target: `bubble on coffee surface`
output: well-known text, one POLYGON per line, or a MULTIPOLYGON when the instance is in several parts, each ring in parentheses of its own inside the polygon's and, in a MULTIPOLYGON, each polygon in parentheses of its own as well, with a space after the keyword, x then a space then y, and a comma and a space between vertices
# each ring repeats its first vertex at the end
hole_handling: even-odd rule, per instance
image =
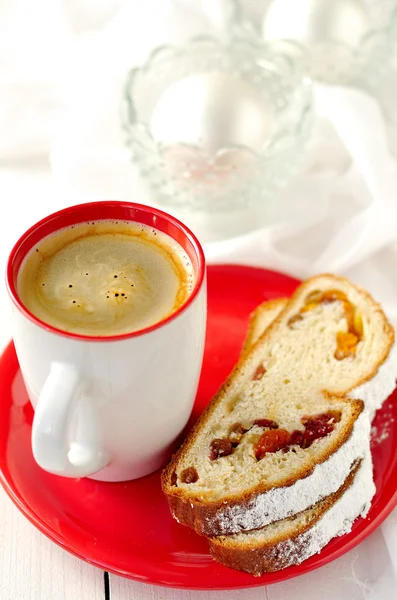
POLYGON ((100 221, 76 225, 44 239, 38 247, 39 253, 31 252, 21 269, 18 284, 18 291, 27 308, 40 319, 63 330, 90 335, 113 335, 135 331, 154 324, 178 309, 191 293, 194 283, 193 268, 184 250, 167 235, 144 225, 118 221, 100 221))

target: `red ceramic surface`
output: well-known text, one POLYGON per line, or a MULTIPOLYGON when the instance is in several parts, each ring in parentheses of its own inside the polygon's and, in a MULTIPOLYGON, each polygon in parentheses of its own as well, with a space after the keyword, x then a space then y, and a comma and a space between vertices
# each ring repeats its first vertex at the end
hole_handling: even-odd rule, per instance
MULTIPOLYGON (((226 568, 213 561, 207 550, 206 540, 172 520, 160 488, 159 473, 128 483, 103 483, 85 479, 71 480, 49 474, 41 470, 33 461, 30 440, 33 411, 28 400, 13 347, 9 344, 0 361, 0 473, 3 486, 23 514, 39 529, 54 541, 77 556, 99 567, 140 581, 174 587, 201 589, 228 589, 264 585, 287 579, 320 567, 356 546, 382 522, 397 503, 397 410, 396 393, 389 399, 376 417, 375 425, 377 433, 372 444, 377 492, 367 519, 356 520, 351 533, 333 541, 320 553, 298 566, 258 578, 226 568)), ((283 275, 260 269, 237 266, 213 266, 208 269, 209 312, 207 339, 203 370, 193 417, 198 415, 231 369, 238 356, 245 333, 250 312, 262 301, 291 293, 298 282, 283 275)))

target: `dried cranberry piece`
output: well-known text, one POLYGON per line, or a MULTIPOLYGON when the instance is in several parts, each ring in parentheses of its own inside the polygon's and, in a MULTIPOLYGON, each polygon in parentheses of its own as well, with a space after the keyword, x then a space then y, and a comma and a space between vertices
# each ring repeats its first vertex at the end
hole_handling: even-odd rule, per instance
POLYGON ((254 425, 256 425, 263 428, 276 429, 280 426, 274 420, 266 419, 259 419, 254 421, 254 425))
POLYGON ((194 483, 199 479, 197 471, 194 467, 188 467, 182 471, 180 478, 182 482, 188 484, 194 483))
POLYGON ((335 423, 340 419, 340 413, 337 411, 331 411, 327 413, 324 413, 309 417, 303 416, 301 420, 305 427, 303 443, 300 445, 304 448, 308 447, 317 439, 324 437, 333 431, 335 423))
POLYGON ((306 427, 311 428, 315 428, 319 422, 324 423, 330 423, 332 424, 340 421, 341 415, 340 411, 335 410, 331 410, 327 412, 315 415, 305 416, 301 417, 301 421, 306 427))
POLYGON ((294 430, 291 434, 291 442, 290 440, 291 445, 297 445, 301 446, 302 443, 304 438, 304 432, 299 430, 294 430))
POLYGON ((273 453, 284 448, 288 446, 290 442, 290 434, 286 430, 282 429, 271 429, 266 431, 261 435, 259 439, 255 445, 255 455, 258 460, 262 459, 267 453, 273 453))
POLYGON ((212 441, 210 447, 210 453, 209 458, 212 460, 222 457, 230 455, 233 451, 233 446, 231 440, 227 438, 217 438, 212 441))
POLYGON ((324 437, 333 430, 333 427, 326 424, 322 424, 315 428, 306 429, 304 433, 304 443, 305 441, 304 447, 307 448, 317 439, 324 437))

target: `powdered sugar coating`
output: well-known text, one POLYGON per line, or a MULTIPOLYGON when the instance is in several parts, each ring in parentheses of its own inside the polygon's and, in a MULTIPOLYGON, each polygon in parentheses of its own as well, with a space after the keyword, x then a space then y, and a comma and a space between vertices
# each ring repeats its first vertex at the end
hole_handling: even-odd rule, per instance
POLYGON ((309 530, 295 538, 284 541, 277 545, 277 552, 281 568, 299 564, 313 555, 320 552, 323 547, 332 539, 345 534, 350 531, 355 520, 360 516, 364 517, 367 513, 376 490, 373 480, 372 471, 372 461, 370 452, 368 448, 360 468, 356 475, 352 484, 335 504, 328 510, 323 515, 309 530))
POLYGON ((376 411, 381 407, 383 402, 387 399, 396 387, 397 365, 397 344, 393 344, 388 356, 384 363, 380 366, 376 375, 370 380, 351 391, 348 395, 353 398, 360 399, 365 402, 365 408, 372 422, 376 411))
POLYGON ((243 505, 239 504, 225 507, 212 519, 207 521, 207 531, 212 528, 215 534, 231 534, 260 528, 274 521, 280 520, 302 511, 315 504, 325 497, 339 489, 349 474, 353 463, 364 456, 368 449, 370 426, 367 413, 363 412, 359 416, 354 425, 352 434, 344 444, 324 462, 316 466, 312 474, 295 482, 293 486, 276 488, 255 497, 247 504, 243 505))

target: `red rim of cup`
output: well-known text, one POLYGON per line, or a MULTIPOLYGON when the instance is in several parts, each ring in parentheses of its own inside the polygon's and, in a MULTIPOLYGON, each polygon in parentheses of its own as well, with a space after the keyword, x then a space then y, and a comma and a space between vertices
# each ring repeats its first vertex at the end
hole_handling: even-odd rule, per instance
POLYGON ((8 260, 6 274, 6 281, 9 294, 14 304, 21 313, 35 324, 55 334, 76 340, 96 342, 102 341, 106 342, 127 339, 143 335, 153 331, 174 320, 194 301, 204 281, 205 269, 205 259, 203 250, 196 236, 182 223, 174 217, 158 209, 140 204, 121 201, 98 201, 72 206, 58 211, 46 217, 35 224, 23 234, 13 247, 8 260), (196 278, 193 290, 183 305, 176 311, 167 317, 151 326, 130 333, 108 336, 89 336, 65 331, 52 326, 34 316, 22 303, 17 292, 16 285, 19 269, 24 259, 31 249, 45 237, 63 228, 85 222, 114 219, 118 220, 133 221, 147 225, 167 234, 180 244, 191 260, 196 278))

